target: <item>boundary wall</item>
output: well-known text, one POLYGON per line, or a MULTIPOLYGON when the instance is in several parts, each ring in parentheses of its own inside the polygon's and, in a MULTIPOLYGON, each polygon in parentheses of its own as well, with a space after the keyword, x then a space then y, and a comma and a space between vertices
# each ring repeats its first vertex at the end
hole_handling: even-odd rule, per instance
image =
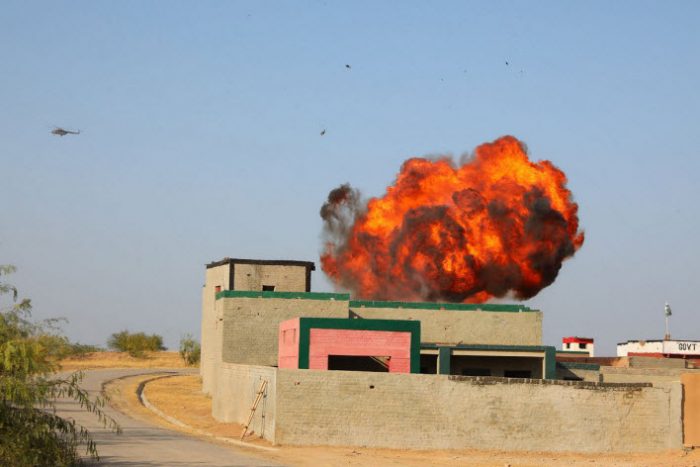
POLYGON ((682 387, 680 383, 604 384, 600 383, 459 376, 281 369, 222 363, 219 389, 214 395, 213 414, 219 421, 240 423, 246 420, 260 378, 268 378, 270 390, 263 409, 256 413, 255 431, 276 444, 299 445, 315 444, 413 449, 483 449, 539 451, 610 452, 647 452, 682 448, 682 387))
POLYGON ((263 380, 267 380, 267 386, 249 427, 249 432, 253 432, 274 443, 275 439, 276 419, 277 369, 272 367, 221 363, 219 367, 218 383, 212 394, 212 414, 216 420, 244 424, 250 415, 250 411, 263 380))

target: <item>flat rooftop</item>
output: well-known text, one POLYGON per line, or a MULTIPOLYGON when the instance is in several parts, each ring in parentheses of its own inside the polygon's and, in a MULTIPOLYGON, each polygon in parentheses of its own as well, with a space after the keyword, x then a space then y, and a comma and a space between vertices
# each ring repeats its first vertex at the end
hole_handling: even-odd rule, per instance
POLYGON ((298 266, 305 267, 313 271, 315 270, 315 263, 309 261, 287 260, 267 260, 255 259, 233 258, 228 258, 228 257, 221 260, 212 262, 206 265, 207 269, 228 264, 246 264, 261 265, 284 266, 298 266))
POLYGON ((226 290, 216 293, 216 299, 227 298, 247 298, 325 300, 349 301, 349 309, 356 308, 383 308, 406 309, 435 310, 466 311, 507 312, 538 312, 528 307, 520 304, 476 304, 454 303, 420 302, 378 301, 350 300, 350 294, 338 293, 296 292, 252 291, 242 291, 226 290))

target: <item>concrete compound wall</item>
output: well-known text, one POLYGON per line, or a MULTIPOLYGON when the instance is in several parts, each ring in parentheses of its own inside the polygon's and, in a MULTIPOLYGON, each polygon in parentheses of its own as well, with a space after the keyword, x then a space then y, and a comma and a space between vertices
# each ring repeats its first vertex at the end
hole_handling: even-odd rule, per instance
POLYGON ((542 313, 538 311, 512 312, 481 311, 392 308, 385 307, 379 308, 351 306, 352 313, 366 319, 386 319, 417 320, 421 321, 421 342, 448 344, 455 345, 460 343, 477 344, 510 345, 542 345, 542 313))
POLYGON ((631 368, 686 368, 686 360, 678 358, 661 358, 637 356, 627 357, 627 366, 631 368))
POLYGON ((222 388, 215 396, 214 406, 215 418, 224 421, 244 422, 248 415, 256 378, 268 377, 275 387, 270 393, 265 415, 265 438, 279 444, 296 445, 315 444, 402 448, 445 449, 478 449, 593 452, 646 452, 682 447, 681 403, 682 391, 680 383, 623 385, 495 378, 478 378, 432 375, 278 369, 240 365, 223 364, 222 369, 222 388))
POLYGON ((586 382, 601 382, 600 371, 596 369, 590 369, 573 366, 563 366, 557 365, 557 378, 562 380, 578 378, 586 382))
POLYGON ((671 382, 677 382, 681 380, 681 375, 685 373, 692 374, 700 374, 700 370, 694 370, 682 368, 628 368, 606 367, 600 367, 601 378, 603 382, 618 383, 626 383, 649 382, 653 384, 671 382))
POLYGON ((263 398, 257 408, 249 429, 268 440, 275 442, 276 398, 276 381, 277 369, 272 367, 230 364, 222 363, 219 368, 218 382, 212 395, 212 415, 218 421, 244 424, 248 418, 257 393, 263 380, 267 380, 267 386, 263 398))

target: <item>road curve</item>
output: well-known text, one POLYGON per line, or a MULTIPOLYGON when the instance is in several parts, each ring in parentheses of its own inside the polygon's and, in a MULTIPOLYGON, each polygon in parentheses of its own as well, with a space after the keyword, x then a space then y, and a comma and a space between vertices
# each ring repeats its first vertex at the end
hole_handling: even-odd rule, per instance
MULTIPOLYGON (((88 465, 131 466, 266 466, 278 465, 257 457, 237 447, 220 446, 185 434, 165 429, 130 417, 110 407, 105 407, 106 413, 117 420, 123 431, 120 436, 102 427, 94 415, 84 411, 73 400, 61 400, 56 403, 59 416, 73 418, 78 423, 88 428, 97 444, 100 458, 100 463, 88 462, 88 465)), ((107 370, 91 370, 86 372, 82 385, 92 396, 100 394, 103 383, 120 377, 163 372, 158 369, 111 369, 107 370)))

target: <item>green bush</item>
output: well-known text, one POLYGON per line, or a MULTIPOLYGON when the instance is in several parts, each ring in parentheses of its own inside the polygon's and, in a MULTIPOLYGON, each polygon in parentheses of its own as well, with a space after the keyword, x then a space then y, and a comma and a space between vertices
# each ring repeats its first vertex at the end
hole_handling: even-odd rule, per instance
MULTIPOLYGON (((56 399, 66 397, 77 401, 83 409, 93 413, 106 425, 119 433, 119 426, 103 412, 104 400, 99 397, 93 399, 80 386, 82 373, 78 372, 65 376, 55 374, 57 356, 61 355, 69 340, 56 333, 55 320, 37 322, 30 320, 31 304, 29 299, 18 300, 17 288, 0 280, 0 295, 11 294, 10 307, 0 307, 0 466, 60 466, 81 464, 80 450, 85 449, 86 453, 98 460, 96 446, 89 432, 75 421, 62 418, 56 414, 56 399)), ((14 272, 14 267, 0 265, 0 277, 14 272)))
POLYGON ((179 352, 181 357, 186 364, 190 366, 198 365, 201 355, 201 347, 199 343, 193 338, 191 334, 188 334, 181 338, 180 343, 180 347, 179 352))
POLYGON ((97 346, 70 342, 67 337, 54 333, 47 333, 37 337, 38 341, 43 347, 50 358, 54 360, 61 360, 70 357, 82 357, 90 353, 104 350, 97 346))
POLYGON ((122 352, 128 352, 132 357, 143 358, 146 351, 158 351, 165 350, 161 336, 155 334, 151 335, 147 335, 143 332, 135 333, 131 333, 126 330, 111 335, 108 341, 108 348, 122 352))

